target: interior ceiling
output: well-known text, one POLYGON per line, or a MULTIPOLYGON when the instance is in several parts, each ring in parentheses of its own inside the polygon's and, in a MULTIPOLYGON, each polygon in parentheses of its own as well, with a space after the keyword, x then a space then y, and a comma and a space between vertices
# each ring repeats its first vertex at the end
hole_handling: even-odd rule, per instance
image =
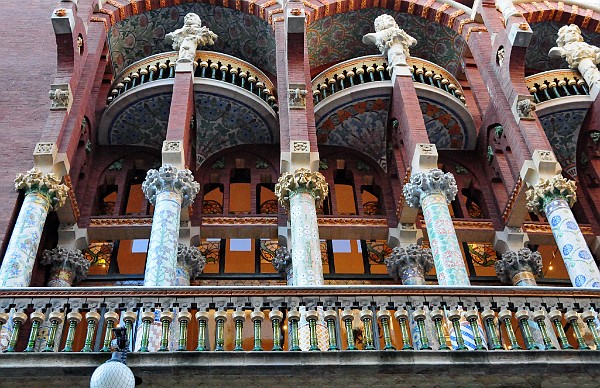
POLYGON ((109 34, 109 47, 115 73, 117 74, 126 67, 135 62, 151 55, 174 50, 164 39, 166 34, 173 31, 182 26, 184 17, 187 13, 194 12, 200 16, 202 23, 219 36, 214 46, 202 48, 228 54, 248 62, 271 74, 275 74, 275 42, 273 33, 267 22, 245 12, 208 4, 192 3, 169 7, 147 12, 132 16, 114 25, 109 34))
MULTIPOLYGON (((539 23, 534 23, 530 24, 533 31, 532 39, 527 49, 525 63, 528 74, 534 74, 554 69, 565 68, 570 68, 564 58, 549 58, 548 54, 551 48, 556 47, 556 42, 558 35, 558 30, 566 24, 550 21, 546 21, 539 23)), ((587 30, 581 29, 585 42, 596 46, 600 46, 600 34, 587 30)))
POLYGON ((307 26, 307 37, 310 66, 314 69, 364 55, 381 54, 376 46, 362 43, 362 37, 366 34, 374 31, 373 23, 376 17, 382 14, 389 14, 394 16, 400 27, 417 39, 418 43, 410 49, 411 55, 436 63, 455 75, 460 71, 461 58, 466 45, 464 39, 450 29, 440 24, 419 17, 390 10, 377 8, 369 8, 335 15, 321 19, 307 26))

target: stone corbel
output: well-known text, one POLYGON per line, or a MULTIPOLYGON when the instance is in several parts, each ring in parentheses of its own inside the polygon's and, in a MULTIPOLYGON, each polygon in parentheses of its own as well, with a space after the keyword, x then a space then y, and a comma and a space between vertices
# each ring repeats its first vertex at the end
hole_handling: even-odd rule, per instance
POLYGON ((51 105, 50 110, 54 111, 58 111, 65 110, 69 112, 71 108, 73 100, 72 92, 69 84, 52 84, 49 93, 49 97, 51 101, 51 105))
POLYGON ((295 34, 297 33, 304 34, 305 28, 305 20, 306 16, 303 6, 299 4, 295 4, 287 7, 286 12, 285 18, 286 30, 288 34, 295 34))
POLYGON ((310 141, 294 140, 290 140, 290 152, 281 152, 281 172, 292 172, 300 168, 306 168, 312 171, 319 171, 319 156, 318 152, 310 152, 310 141))
POLYGON ((306 84, 294 84, 290 83, 288 92, 289 96, 288 103, 289 109, 306 110, 306 96, 308 93, 306 89, 306 84))
POLYGON ((437 150, 435 144, 417 143, 411 164, 411 173, 424 172, 437 168, 438 155, 437 150))
POLYGON ((388 232, 388 236, 387 245, 391 248, 399 247, 404 248, 411 244, 416 244, 423 239, 423 233, 421 229, 416 227, 416 224, 412 223, 399 223, 396 228, 389 228, 388 232))
POLYGON ((61 224, 58 230, 58 245, 66 249, 71 250, 81 250, 86 249, 89 245, 89 239, 88 235, 87 228, 79 228, 77 224, 61 224))
POLYGON ((538 183, 540 179, 549 179, 559 174, 562 170, 552 151, 542 150, 535 150, 530 161, 526 161, 523 166, 520 173, 522 180, 527 183, 528 186, 534 186, 538 183))
POLYGON ((498 253, 503 254, 508 251, 517 251, 525 247, 529 240, 527 233, 524 233, 522 229, 518 227, 513 227, 507 226, 501 231, 496 231, 494 238, 493 244, 494 248, 498 253))
POLYGON ((513 103, 512 108, 512 112, 518 124, 521 120, 532 121, 536 119, 534 113, 536 109, 536 105, 534 101, 534 97, 530 95, 517 95, 513 103))
POLYGON ((170 164, 174 166, 178 169, 183 169, 185 166, 185 157, 183 147, 183 141, 179 140, 172 141, 168 140, 163 141, 162 154, 162 164, 170 164))
POLYGON ((75 16, 72 8, 57 8, 52 12, 51 19, 55 35, 72 34, 75 27, 75 16))

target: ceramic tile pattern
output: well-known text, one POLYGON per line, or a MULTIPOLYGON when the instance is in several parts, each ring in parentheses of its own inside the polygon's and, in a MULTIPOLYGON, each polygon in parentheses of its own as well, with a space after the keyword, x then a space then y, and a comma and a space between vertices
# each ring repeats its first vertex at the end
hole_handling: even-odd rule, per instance
POLYGON ((294 274, 294 286, 314 286, 323 285, 323 275, 320 244, 316 214, 315 201, 311 194, 304 191, 300 191, 290 197, 290 220, 293 245, 292 258, 292 262, 294 274))
POLYGON ((431 143, 435 144, 438 150, 457 149, 463 149, 468 142, 469 133, 465 130, 466 126, 454 112, 447 107, 435 101, 423 97, 419 97, 419 102, 429 139, 431 143))

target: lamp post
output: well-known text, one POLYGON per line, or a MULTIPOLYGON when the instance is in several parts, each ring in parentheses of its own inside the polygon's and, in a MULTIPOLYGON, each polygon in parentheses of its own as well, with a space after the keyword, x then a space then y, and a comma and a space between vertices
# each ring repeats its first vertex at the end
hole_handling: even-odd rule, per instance
POLYGON ((103 388, 114 387, 117 382, 119 387, 126 388, 132 388, 142 383, 141 378, 135 376, 131 370, 126 364, 127 354, 129 347, 127 335, 127 331, 125 327, 118 327, 112 330, 116 338, 113 342, 114 350, 111 359, 99 366, 92 375, 90 383, 90 388, 103 388))

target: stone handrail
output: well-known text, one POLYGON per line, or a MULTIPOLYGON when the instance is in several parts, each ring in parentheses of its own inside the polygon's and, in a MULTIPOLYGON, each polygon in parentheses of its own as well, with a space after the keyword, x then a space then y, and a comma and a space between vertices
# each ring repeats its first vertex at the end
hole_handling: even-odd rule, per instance
POLYGON ((589 95, 589 88, 579 71, 567 69, 557 69, 536 74, 525 78, 526 84, 536 103, 544 102, 554 99, 568 96, 585 95, 589 95))
MULTIPOLYGON (((197 50, 196 56, 194 77, 207 78, 225 82, 245 89, 257 95, 277 111, 277 101, 275 95, 275 86, 263 72, 249 63, 229 55, 211 51, 197 50)), ((127 67, 113 81, 107 103, 109 105, 125 92, 146 83, 175 77, 175 66, 178 56, 178 52, 168 52, 150 56, 127 67)))
MULTIPOLYGON (((382 81, 390 81, 390 75, 387 69, 387 60, 380 55, 359 57, 339 63, 323 71, 312 80, 314 104, 316 104, 337 92, 351 87, 369 82, 382 81)), ((460 84, 453 75, 441 67, 431 62, 415 57, 409 57, 407 60, 414 82, 430 85, 444 91, 465 102, 464 93, 460 84)))
POLYGON ((26 352, 63 350, 69 352, 105 351, 111 336, 104 336, 103 348, 95 344, 95 338, 122 321, 128 331, 135 352, 184 350, 206 351, 211 350, 307 350, 299 337, 309 338, 311 350, 431 349, 448 350, 583 349, 598 349, 600 345, 596 315, 600 307, 600 292, 591 289, 535 287, 333 286, 308 288, 280 287, 180 287, 158 288, 145 287, 67 288, 29 288, 0 290, 0 324, 9 329, 10 341, 7 352, 21 351, 25 344, 18 342, 20 328, 27 321, 32 321, 26 352), (86 332, 86 341, 82 349, 73 349, 72 336, 80 325, 78 332, 86 332), (242 325, 254 326, 253 348, 243 341, 242 325), (66 332, 67 343, 60 349, 60 326, 69 328, 66 332), (46 327, 49 334, 40 345, 37 337, 40 327, 46 327), (162 328, 160 341, 149 333, 155 325, 162 328), (290 344, 281 342, 285 324, 289 329, 290 344), (206 332, 209 322, 216 322, 216 329, 206 332), (198 327, 202 335, 192 338, 198 327), (356 329, 362 333, 360 340, 355 334, 356 329), (498 335, 501 327, 508 335, 498 335), (521 332, 522 339, 514 335, 517 330, 521 332), (235 326, 225 326, 225 322, 233 322, 235 326), (566 327, 574 328, 565 333, 566 327), (275 338, 270 333, 279 333, 275 338))

